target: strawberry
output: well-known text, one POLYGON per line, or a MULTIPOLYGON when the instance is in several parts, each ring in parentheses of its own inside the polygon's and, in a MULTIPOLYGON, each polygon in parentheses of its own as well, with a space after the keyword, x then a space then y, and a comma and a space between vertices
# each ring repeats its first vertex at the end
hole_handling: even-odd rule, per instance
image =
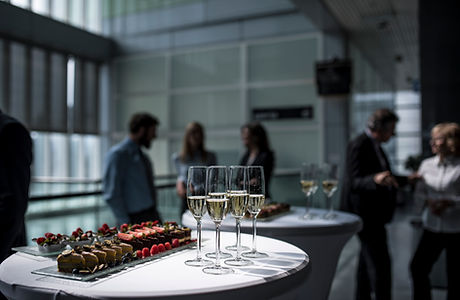
POLYGON ((150 250, 150 253, 152 256, 159 253, 160 251, 159 252, 159 247, 155 244, 153 245, 152 246, 150 250))
POLYGON ((46 234, 45 232, 45 237, 48 239, 52 237, 53 235, 54 237, 54 234, 49 232, 47 232, 46 234))
POLYGON ((82 234, 81 237, 82 241, 83 240, 89 239, 88 238, 87 234, 82 234))
POLYGON ((160 253, 165 251, 165 245, 161 243, 159 244, 158 245, 158 249, 160 253))
POLYGON ((77 237, 80 235, 76 232, 78 231, 73 231, 72 234, 72 236, 77 237))
POLYGON ((58 239, 61 239, 62 237, 62 235, 58 233, 57 235, 56 235, 58 239))
POLYGON ((106 231, 110 228, 109 227, 105 222, 101 227, 105 229, 106 231))
POLYGON ((134 239, 134 236, 130 234, 122 233, 118 233, 117 235, 120 240, 125 241, 130 241, 134 239))
POLYGON ((40 245, 44 243, 45 242, 45 238, 43 237, 39 237, 36 241, 38 245, 40 245))
POLYGON ((156 220, 152 222, 151 223, 152 227, 153 226, 159 223, 159 222, 160 221, 156 220))
POLYGON ((172 248, 171 244, 168 242, 167 241, 164 245, 166 250, 171 250, 172 248))
POLYGON ((146 257, 150 256, 150 252, 148 248, 146 247, 145 246, 142 250, 142 256, 144 257, 146 257))
POLYGON ((141 224, 139 224, 143 227, 146 226, 146 222, 141 222, 141 224))
POLYGON ((120 227, 120 231, 122 232, 124 232, 128 231, 128 224, 124 223, 126 224, 122 224, 120 227))
POLYGON ((75 231, 79 233, 83 233, 83 231, 79 226, 75 231))
POLYGON ((141 258, 142 258, 142 251, 141 250, 137 250, 136 253, 136 257, 141 258))
POLYGON ((110 230, 112 232, 116 232, 117 231, 117 227, 113 226, 115 227, 111 227, 110 230))
POLYGON ((179 240, 176 238, 177 239, 173 239, 172 242, 172 247, 175 248, 180 246, 179 240))
POLYGON ((138 224, 135 224, 131 226, 131 230, 139 229, 143 227, 142 226, 138 224))

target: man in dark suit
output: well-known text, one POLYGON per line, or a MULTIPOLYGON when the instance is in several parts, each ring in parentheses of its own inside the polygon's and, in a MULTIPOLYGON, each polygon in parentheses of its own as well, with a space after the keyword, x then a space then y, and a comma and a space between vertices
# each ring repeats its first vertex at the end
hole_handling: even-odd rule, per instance
POLYGON ((27 208, 30 178, 30 167, 32 160, 32 142, 28 130, 19 122, 15 119, 5 114, 0 109, 0 229, 0 263, 10 255, 11 247, 26 245, 25 235, 24 216, 27 208))
POLYGON ((342 191, 342 209, 359 215, 363 221, 363 229, 358 234, 361 243, 361 247, 357 277, 357 284, 356 299, 370 299, 373 292, 376 300, 385 299, 391 299, 391 264, 387 242, 387 234, 385 226, 392 218, 396 204, 396 190, 398 186, 398 178, 392 175, 389 162, 380 144, 386 142, 393 136, 398 117, 391 111, 387 109, 379 109, 373 113, 369 119, 366 131, 350 142, 347 149, 345 172, 342 191))

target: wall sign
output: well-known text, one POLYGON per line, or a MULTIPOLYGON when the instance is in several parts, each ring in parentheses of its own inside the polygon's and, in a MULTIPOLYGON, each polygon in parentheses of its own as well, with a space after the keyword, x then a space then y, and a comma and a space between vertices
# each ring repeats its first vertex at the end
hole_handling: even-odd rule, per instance
POLYGON ((252 109, 252 114, 253 120, 258 121, 270 120, 293 119, 313 119, 313 106, 304 106, 302 107, 276 108, 256 109, 252 109))

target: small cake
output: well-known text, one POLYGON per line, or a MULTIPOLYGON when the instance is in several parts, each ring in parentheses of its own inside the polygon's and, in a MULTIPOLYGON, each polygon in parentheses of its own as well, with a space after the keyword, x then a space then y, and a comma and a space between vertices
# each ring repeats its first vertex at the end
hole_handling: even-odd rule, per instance
POLYGON ((191 229, 187 227, 182 227, 183 232, 184 230, 185 237, 185 241, 190 241, 191 239, 191 229))
POLYGON ((117 253, 115 249, 112 249, 107 247, 103 247, 99 250, 105 251, 107 255, 106 260, 107 264, 112 265, 110 264, 115 265, 116 261, 116 253, 117 253))
POLYGON ((74 252, 76 251, 70 250, 65 250, 57 257, 58 271, 60 272, 73 273, 71 272, 75 269, 81 269, 85 268, 86 264, 85 258, 80 254, 74 252))
POLYGON ((97 256, 98 260, 100 264, 104 264, 108 262, 106 261, 107 253, 101 250, 97 249, 91 249, 91 253, 92 253, 97 256))
POLYGON ((99 265, 99 260, 96 254, 90 252, 84 251, 83 250, 80 254, 84 257, 85 261, 85 266, 91 270, 92 270, 97 266, 99 265))
POLYGON ((132 253, 133 251, 133 246, 125 243, 121 243, 117 245, 122 248, 122 255, 125 255, 127 253, 132 253))

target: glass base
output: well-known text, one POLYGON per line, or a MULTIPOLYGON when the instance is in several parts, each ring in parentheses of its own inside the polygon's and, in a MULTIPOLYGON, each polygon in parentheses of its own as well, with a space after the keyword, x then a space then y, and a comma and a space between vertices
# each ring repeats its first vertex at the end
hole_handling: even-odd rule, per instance
POLYGON ((268 257, 268 254, 256 251, 250 251, 252 252, 248 252, 242 253, 242 256, 248 258, 263 258, 268 257))
POLYGON ((212 267, 207 267, 202 270, 205 273, 215 275, 219 275, 230 274, 234 272, 233 269, 225 267, 219 266, 220 267, 214 266, 212 267))
POLYGON ((196 259, 192 260, 188 260, 184 262, 185 264, 189 266, 200 267, 212 265, 213 263, 212 261, 203 259, 196 259))
MULTIPOLYGON (((223 259, 232 257, 233 256, 229 253, 220 251, 220 258, 223 259)), ((216 253, 214 252, 209 252, 211 253, 206 253, 205 256, 209 258, 215 259, 216 257, 216 253)))
POLYGON ((323 215, 323 219, 330 220, 335 219, 337 215, 336 214, 332 212, 329 212, 323 215))
POLYGON ((306 213, 298 218, 301 218, 299 219, 306 220, 311 220, 316 218, 317 216, 316 214, 310 213, 306 213))
POLYGON ((237 259, 238 258, 226 260, 225 259, 225 264, 232 266, 248 266, 253 264, 253 262, 249 260, 241 258, 237 259))
MULTIPOLYGON (((225 249, 231 251, 237 251, 237 245, 233 245, 229 246, 226 246, 225 249)), ((246 246, 240 246, 240 250, 242 251, 246 251, 251 249, 250 248, 246 246)))

